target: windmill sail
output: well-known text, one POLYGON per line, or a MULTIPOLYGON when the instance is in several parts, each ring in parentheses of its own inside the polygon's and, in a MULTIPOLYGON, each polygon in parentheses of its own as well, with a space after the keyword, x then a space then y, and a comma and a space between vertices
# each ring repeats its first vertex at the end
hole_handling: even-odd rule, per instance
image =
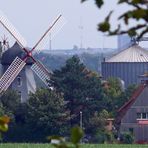
POLYGON ((24 67, 26 63, 18 57, 17 56, 14 60, 3 75, 0 80, 0 93, 3 93, 1 92, 6 91, 16 77, 23 68, 24 67))
POLYGON ((63 27, 66 23, 67 22, 65 18, 61 15, 60 15, 50 24, 48 29, 45 33, 40 39, 34 47, 33 50, 35 47, 35 50, 38 54, 47 44, 48 42, 49 44, 49 37, 51 41, 58 33, 59 32, 60 32, 63 27))
POLYGON ((18 57, 16 57, 14 61, 11 64, 3 75, 0 80, 0 93, 3 93, 1 92, 6 91, 16 77, 23 68, 25 66, 26 62, 26 61, 29 57, 32 58, 32 59, 34 63, 31 68, 45 84, 48 86, 48 81, 50 80, 50 76, 51 72, 50 72, 45 68, 43 64, 42 64, 32 56, 32 52, 40 45, 41 45, 41 42, 45 42, 44 41, 49 34, 49 33, 52 29, 55 26, 62 16, 63 15, 59 15, 55 21, 52 24, 46 31, 35 45, 31 50, 28 50, 24 47, 26 47, 26 42, 24 39, 18 32, 15 28, 8 20, 5 16, 0 13, 0 22, 9 33, 16 39, 18 43, 26 53, 26 54, 23 59, 23 60, 18 57))
POLYGON ((27 43, 26 41, 22 36, 12 24, 3 13, 3 12, 0 11, 0 22, 4 27, 16 40, 22 48, 25 47, 26 47, 27 43))
POLYGON ((50 72, 45 68, 43 64, 38 61, 35 61, 37 62, 33 64, 31 68, 36 74, 45 84, 46 86, 50 86, 49 85, 50 76, 52 72, 50 70, 50 72))

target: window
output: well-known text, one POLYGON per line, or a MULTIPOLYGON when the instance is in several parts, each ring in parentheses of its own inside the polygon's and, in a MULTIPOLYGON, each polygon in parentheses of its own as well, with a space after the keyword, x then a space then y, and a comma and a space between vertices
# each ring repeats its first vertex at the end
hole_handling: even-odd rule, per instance
POLYGON ((148 119, 148 113, 137 113, 137 119, 148 119))
POLYGON ((18 91, 18 94, 21 100, 22 96, 21 91, 18 91))
POLYGON ((17 85, 20 86, 22 85, 21 76, 18 76, 17 79, 17 85))
POLYGON ((142 119, 147 119, 147 114, 146 113, 142 113, 142 119))
POLYGON ((141 119, 141 113, 137 113, 137 119, 141 119))
POLYGON ((129 128, 129 131, 132 135, 134 131, 134 129, 133 128, 129 128))

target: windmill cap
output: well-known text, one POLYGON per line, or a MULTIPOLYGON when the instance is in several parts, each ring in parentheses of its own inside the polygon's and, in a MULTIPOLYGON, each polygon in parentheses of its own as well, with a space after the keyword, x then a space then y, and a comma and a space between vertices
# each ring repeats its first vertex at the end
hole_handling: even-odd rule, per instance
MULTIPOLYGON (((3 65, 10 65, 17 56, 22 59, 26 54, 22 49, 16 41, 15 44, 10 48, 5 51, 2 56, 1 63, 3 65)), ((33 62, 31 58, 28 58, 26 63, 28 64, 26 65, 32 65, 33 63, 33 62)))

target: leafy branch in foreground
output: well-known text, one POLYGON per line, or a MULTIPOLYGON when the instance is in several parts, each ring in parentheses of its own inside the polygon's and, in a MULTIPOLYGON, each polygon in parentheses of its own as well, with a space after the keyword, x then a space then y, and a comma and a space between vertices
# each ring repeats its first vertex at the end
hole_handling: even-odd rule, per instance
POLYGON ((0 117, 0 140, 2 138, 2 134, 3 132, 7 132, 8 128, 8 125, 10 121, 10 118, 7 116, 4 116, 0 117))
MULTIPOLYGON (((114 11, 113 10, 111 11, 110 12, 104 20, 104 21, 98 24, 98 30, 104 33, 107 33, 107 35, 127 34, 131 36, 133 36, 137 35, 139 40, 142 36, 144 36, 148 31, 148 1, 146 0, 118 0, 118 5, 121 5, 126 4, 133 7, 133 9, 127 11, 120 16, 118 17, 118 21, 123 21, 125 26, 128 27, 128 26, 132 20, 137 21, 137 23, 133 23, 135 24, 131 27, 125 30, 122 29, 120 24, 119 22, 114 30, 112 30, 111 27, 110 19, 114 11)), ((101 9, 104 4, 104 0, 95 0, 95 2, 98 8, 101 9)), ((87 0, 81 0, 81 2, 85 2, 87 0)))

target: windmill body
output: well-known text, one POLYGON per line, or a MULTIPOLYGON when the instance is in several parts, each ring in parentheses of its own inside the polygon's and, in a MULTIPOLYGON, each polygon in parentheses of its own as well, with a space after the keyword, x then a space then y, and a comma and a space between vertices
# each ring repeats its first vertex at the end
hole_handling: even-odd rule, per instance
MULTIPOLYGON (((33 72, 31 69, 33 62, 31 59, 32 58, 28 58, 26 62, 26 64, 22 70, 17 76, 9 87, 11 89, 16 90, 19 94, 21 98, 21 101, 24 102, 28 99, 29 96, 28 96, 30 92, 34 93, 36 90, 36 85, 33 72)), ((17 42, 16 42, 13 46, 5 51, 2 55, 1 61, 2 67, 2 73, 4 73, 8 68, 13 61, 16 57, 22 58, 23 57, 25 53, 21 48, 17 42)))

